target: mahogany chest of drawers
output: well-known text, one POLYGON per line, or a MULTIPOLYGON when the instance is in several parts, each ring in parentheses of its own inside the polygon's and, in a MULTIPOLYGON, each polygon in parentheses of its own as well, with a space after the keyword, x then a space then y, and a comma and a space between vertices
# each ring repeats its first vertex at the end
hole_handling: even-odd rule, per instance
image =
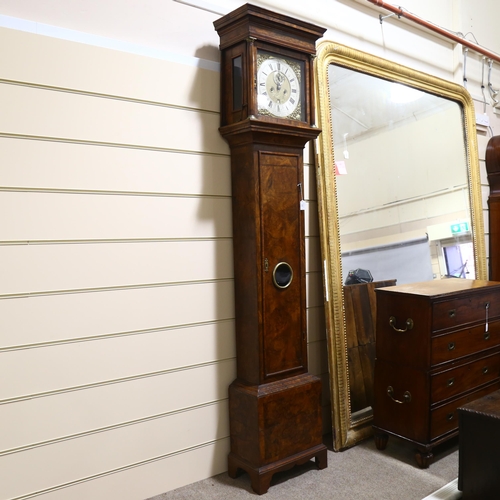
POLYGON ((500 283, 480 280, 446 279, 376 289, 377 302, 376 353, 374 383, 374 432, 377 449, 384 449, 390 434, 402 438, 415 445, 417 463, 422 468, 427 468, 433 456, 432 448, 458 434, 458 415, 457 408, 500 388, 500 283))

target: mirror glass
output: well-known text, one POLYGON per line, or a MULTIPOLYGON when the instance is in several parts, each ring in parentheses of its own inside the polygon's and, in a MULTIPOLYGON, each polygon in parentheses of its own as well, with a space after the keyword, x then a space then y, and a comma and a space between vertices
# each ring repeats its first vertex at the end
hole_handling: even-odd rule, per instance
POLYGON ((347 447, 371 434, 376 301, 375 287, 438 279, 486 279, 483 223, 473 103, 466 90, 459 86, 331 42, 322 42, 318 48, 317 73, 318 116, 322 132, 317 143, 319 152, 317 170, 321 245, 324 262, 325 306, 335 450, 347 447))
POLYGON ((400 284, 429 280, 446 276, 476 278, 472 246, 467 167, 462 106, 455 101, 336 65, 331 64, 328 71, 330 95, 333 144, 336 154, 336 182, 343 283, 371 279, 375 281, 394 279, 400 284), (364 276, 354 273, 358 269, 368 270, 371 274, 364 276))

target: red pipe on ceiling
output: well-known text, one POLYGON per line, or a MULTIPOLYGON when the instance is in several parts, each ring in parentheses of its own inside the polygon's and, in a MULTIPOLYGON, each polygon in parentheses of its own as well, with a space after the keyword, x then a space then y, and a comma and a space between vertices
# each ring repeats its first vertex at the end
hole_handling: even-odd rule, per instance
POLYGON ((403 17, 452 40, 477 52, 495 61, 500 63, 500 56, 482 47, 456 35, 448 31, 418 17, 404 10, 400 7, 396 7, 381 0, 366 0, 375 5, 383 8, 398 15, 398 17, 403 17))

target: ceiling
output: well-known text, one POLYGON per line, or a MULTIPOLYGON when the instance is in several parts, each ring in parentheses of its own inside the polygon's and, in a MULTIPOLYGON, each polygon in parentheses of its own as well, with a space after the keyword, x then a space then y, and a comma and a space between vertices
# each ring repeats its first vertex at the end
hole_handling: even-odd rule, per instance
POLYGON ((458 105, 457 103, 429 93, 341 67, 332 65, 329 72, 330 94, 330 100, 332 108, 332 116, 334 144, 342 144, 345 140, 354 141, 400 126, 404 124, 458 105))
MULTIPOLYGON (((192 56, 219 62, 219 52, 218 48, 219 38, 212 24, 221 14, 173 0, 5 0, 0 0, 0 15, 17 18, 103 37, 187 56, 192 56)), ((238 0, 215 0, 219 4, 227 3, 239 6, 238 0)), ((198 1, 199 4, 210 4, 198 1)))

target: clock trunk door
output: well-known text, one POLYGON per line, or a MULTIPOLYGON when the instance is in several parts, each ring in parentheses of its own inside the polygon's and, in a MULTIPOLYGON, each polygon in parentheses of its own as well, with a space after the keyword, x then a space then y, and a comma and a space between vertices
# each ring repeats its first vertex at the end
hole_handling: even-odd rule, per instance
POLYGON ((302 160, 300 155, 260 152, 260 185, 262 244, 264 265, 263 282, 263 378, 268 381, 276 377, 296 375, 307 371, 307 344, 305 323, 305 281, 303 277, 304 248, 303 241, 303 217, 300 206, 302 160))

